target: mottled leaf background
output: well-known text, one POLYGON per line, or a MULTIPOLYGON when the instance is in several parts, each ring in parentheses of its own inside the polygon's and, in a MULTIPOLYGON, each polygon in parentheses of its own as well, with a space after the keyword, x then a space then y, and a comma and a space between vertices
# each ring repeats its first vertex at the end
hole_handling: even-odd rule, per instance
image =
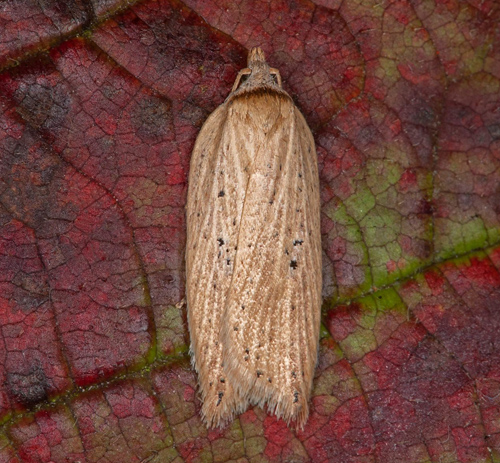
POLYGON ((3 0, 0 11, 0 462, 214 462, 465 463, 500 462, 500 3, 493 0, 320 0, 312 1, 148 0, 138 2, 114 0, 3 0), (302 433, 256 408, 247 411, 225 429, 208 432, 200 421, 195 376, 190 369, 184 308, 177 305, 184 295, 185 204, 190 153, 203 120, 227 97, 238 70, 245 66, 248 48, 261 45, 271 65, 280 69, 285 86, 303 112, 316 138, 321 180, 324 263, 323 329, 310 420, 302 433))

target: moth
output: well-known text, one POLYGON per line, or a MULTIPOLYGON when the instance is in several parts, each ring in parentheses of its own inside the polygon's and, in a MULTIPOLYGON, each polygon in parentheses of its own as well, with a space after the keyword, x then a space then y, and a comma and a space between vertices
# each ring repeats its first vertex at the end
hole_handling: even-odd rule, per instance
POLYGON ((319 179, 314 141, 307 123, 289 95, 282 88, 279 71, 268 66, 261 48, 253 48, 248 55, 248 67, 240 71, 229 96, 208 118, 197 137, 191 158, 187 204, 187 239, 186 250, 187 302, 192 362, 197 373, 202 402, 201 416, 208 427, 223 426, 250 405, 264 406, 276 416, 303 428, 309 413, 308 405, 317 358, 322 289, 319 179))

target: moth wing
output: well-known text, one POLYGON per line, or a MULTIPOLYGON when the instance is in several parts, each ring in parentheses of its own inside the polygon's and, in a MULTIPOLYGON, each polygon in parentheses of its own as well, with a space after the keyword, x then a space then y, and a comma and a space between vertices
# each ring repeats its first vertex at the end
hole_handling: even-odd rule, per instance
POLYGON ((248 405, 237 397, 231 383, 226 376, 222 363, 222 344, 220 340, 223 313, 227 295, 230 287, 236 253, 236 244, 243 200, 241 193, 245 191, 248 176, 242 175, 244 158, 234 154, 235 134, 233 121, 228 116, 228 105, 222 104, 210 115, 200 131, 191 157, 187 206, 186 281, 187 293, 188 321, 190 331, 192 362, 197 372, 202 400, 202 416, 209 426, 218 426, 232 419, 234 412, 241 411, 248 405))
POLYGON ((317 357, 321 300, 321 253, 319 185, 316 154, 312 135, 302 115, 289 99, 280 99, 281 113, 272 129, 256 142, 257 149, 246 191, 238 240, 236 262, 223 320, 224 368, 229 379, 238 389, 238 394, 261 407, 266 403, 272 412, 288 421, 295 420, 301 428, 308 417, 308 403, 317 357))
POLYGON ((226 379, 222 364, 222 345, 219 338, 222 324, 221 319, 225 301, 225 295, 229 288, 231 279, 218 256, 220 252, 219 240, 224 224, 221 220, 217 200, 221 187, 216 172, 222 170, 227 162, 226 158, 220 155, 225 138, 224 125, 227 119, 227 107, 221 104, 208 118, 197 137, 191 158, 187 204, 186 281, 188 320, 191 342, 190 351, 193 365, 198 374, 198 381, 203 403, 201 412, 202 416, 209 426, 217 426, 232 418, 235 406, 235 397, 233 388, 226 379))

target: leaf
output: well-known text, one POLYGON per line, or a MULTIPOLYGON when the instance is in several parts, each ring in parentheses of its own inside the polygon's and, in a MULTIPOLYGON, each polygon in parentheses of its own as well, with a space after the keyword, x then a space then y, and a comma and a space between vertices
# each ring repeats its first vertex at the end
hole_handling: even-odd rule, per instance
POLYGON ((4 2, 0 8, 0 267, 0 462, 128 461, 133 462, 261 461, 314 462, 500 462, 500 65, 499 6, 494 2, 375 2, 320 0, 231 2, 191 0, 60 2, 4 2), (324 256, 324 324, 309 423, 301 433, 257 407, 249 410, 224 429, 208 431, 200 421, 195 375, 189 366, 188 339, 184 310, 178 303, 184 296, 185 203, 190 153, 201 124, 228 94, 238 71, 245 66, 248 48, 261 46, 310 124, 316 138, 322 189, 322 225, 324 256))

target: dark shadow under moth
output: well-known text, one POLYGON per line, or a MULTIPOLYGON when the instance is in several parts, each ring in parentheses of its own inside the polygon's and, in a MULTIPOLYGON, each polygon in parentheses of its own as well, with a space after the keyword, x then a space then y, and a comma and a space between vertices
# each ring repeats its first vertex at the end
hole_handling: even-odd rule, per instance
POLYGON ((186 251, 188 319, 191 342, 192 363, 197 372, 202 401, 202 417, 208 426, 221 426, 246 410, 249 405, 267 406, 268 411, 302 429, 309 415, 308 404, 317 357, 322 286, 319 184, 316 153, 312 134, 304 118, 282 87, 279 72, 269 67, 260 48, 253 48, 249 54, 247 68, 240 71, 230 95, 208 118, 197 137, 191 160, 187 206, 187 246, 186 251))

